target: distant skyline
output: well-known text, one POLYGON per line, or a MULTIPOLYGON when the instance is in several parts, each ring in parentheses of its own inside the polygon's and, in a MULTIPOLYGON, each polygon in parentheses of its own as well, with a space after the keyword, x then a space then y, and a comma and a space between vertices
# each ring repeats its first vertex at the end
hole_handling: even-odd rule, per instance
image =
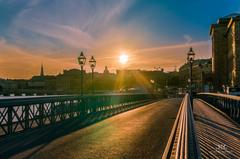
POLYGON ((29 78, 40 73, 41 62, 43 63, 45 74, 55 75, 61 72, 65 69, 79 68, 77 58, 82 50, 87 58, 87 60, 85 68, 89 71, 88 59, 93 55, 97 61, 96 71, 102 72, 107 65, 110 71, 123 68, 136 69, 152 69, 157 65, 168 71, 173 70, 176 65, 178 67, 186 61, 186 53, 191 45, 196 53, 196 58, 207 58, 211 57, 211 42, 209 34, 209 28, 212 23, 216 23, 219 18, 232 13, 240 13, 240 1, 236 0, 213 0, 209 1, 205 0, 186 0, 182 1, 172 0, 168 1, 164 0, 51 0, 0 0, 0 78, 29 78), (128 61, 124 66, 117 60, 123 51, 128 54, 128 61))

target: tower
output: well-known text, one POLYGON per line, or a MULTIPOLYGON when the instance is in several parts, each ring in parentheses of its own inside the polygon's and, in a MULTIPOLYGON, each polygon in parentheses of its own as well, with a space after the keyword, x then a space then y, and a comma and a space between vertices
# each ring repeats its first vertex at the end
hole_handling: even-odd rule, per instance
POLYGON ((106 65, 103 73, 103 74, 108 75, 109 73, 108 67, 106 65))
POLYGON ((41 64, 41 68, 40 75, 42 78, 44 75, 44 71, 43 64, 41 64))
POLYGON ((240 29, 240 14, 230 14, 230 15, 220 18, 216 24, 212 24, 211 27, 210 34, 212 38, 212 68, 214 79, 215 88, 219 90, 221 90, 223 85, 227 86, 236 87, 240 87, 240 47, 239 43, 240 41, 239 37, 240 29))

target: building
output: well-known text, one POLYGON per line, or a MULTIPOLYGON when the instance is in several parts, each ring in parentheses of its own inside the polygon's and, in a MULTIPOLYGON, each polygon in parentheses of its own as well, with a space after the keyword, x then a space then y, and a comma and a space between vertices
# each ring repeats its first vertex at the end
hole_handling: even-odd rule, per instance
POLYGON ((222 90, 222 86, 240 87, 240 43, 239 39, 240 19, 240 14, 230 14, 230 15, 220 18, 216 24, 212 24, 211 26, 210 33, 212 40, 212 68, 214 79, 215 88, 218 90, 222 90))
MULTIPOLYGON (((192 73, 193 85, 194 91, 199 92, 203 92, 203 91, 207 92, 212 90, 212 68, 212 64, 211 59, 196 59, 198 60, 194 60, 192 67, 192 73)), ((187 85, 188 87, 188 82, 190 71, 189 65, 190 64, 186 63, 180 67, 179 70, 179 79, 181 82, 181 83, 180 87, 185 88, 187 85)))
POLYGON ((109 75, 110 72, 109 71, 107 66, 105 66, 105 68, 103 72, 104 75, 109 75))
POLYGON ((41 69, 40 76, 43 77, 44 77, 44 71, 43 64, 41 65, 41 69))
POLYGON ((29 82, 28 80, 28 87, 32 89, 44 89, 45 85, 46 85, 45 80, 44 71, 43 64, 41 64, 40 72, 39 76, 33 76, 29 82))
POLYGON ((228 25, 226 33, 227 42, 228 46, 228 50, 227 54, 228 58, 228 77, 229 81, 228 84, 233 87, 240 87, 240 38, 239 40, 240 32, 240 13, 238 16, 234 17, 231 18, 228 25))

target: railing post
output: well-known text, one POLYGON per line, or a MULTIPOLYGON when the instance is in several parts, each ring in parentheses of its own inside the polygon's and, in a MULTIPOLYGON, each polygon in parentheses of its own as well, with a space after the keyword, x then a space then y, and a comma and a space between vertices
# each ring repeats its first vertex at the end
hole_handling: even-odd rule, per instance
POLYGON ((236 111, 237 105, 237 101, 234 101, 233 110, 234 114, 233 112, 233 118, 236 119, 236 115, 237 109, 236 111))
POLYGON ((86 99, 82 97, 81 100, 81 104, 83 108, 84 113, 83 111, 84 116, 85 116, 89 113, 86 111, 88 111, 86 103, 86 99))
POLYGON ((77 115, 81 117, 84 116, 84 112, 85 110, 83 105, 82 104, 82 100, 79 96, 77 102, 77 108, 78 112, 77 115))
POLYGON ((237 122, 240 122, 240 101, 237 101, 236 105, 237 109, 236 118, 237 118, 237 122))
POLYGON ((12 118, 13 106, 9 106, 7 110, 8 118, 7 124, 8 130, 8 134, 12 134, 13 120, 12 118))
POLYGON ((42 104, 39 104, 39 120, 40 126, 43 126, 44 110, 44 104, 40 103, 42 104))
POLYGON ((93 100, 94 113, 98 112, 97 111, 97 104, 96 99, 97 99, 94 95, 93 100))
POLYGON ((233 117, 233 113, 234 109, 233 110, 234 106, 234 100, 231 100, 231 105, 229 109, 230 109, 230 111, 229 116, 232 117, 233 117))
POLYGON ((72 118, 73 118, 74 114, 73 110, 74 112, 73 101, 74 100, 70 100, 70 107, 68 111, 70 111, 67 113, 70 113, 69 117, 72 118))
POLYGON ((24 121, 25 125, 25 129, 28 129, 29 127, 29 105, 25 105, 24 108, 25 106, 24 112, 25 110, 25 123, 24 121))
POLYGON ((50 114, 51 112, 51 124, 54 124, 56 122, 55 118, 56 120, 55 115, 56 108, 55 103, 55 102, 51 102, 51 107, 50 105, 51 109, 49 110, 51 110, 50 114))

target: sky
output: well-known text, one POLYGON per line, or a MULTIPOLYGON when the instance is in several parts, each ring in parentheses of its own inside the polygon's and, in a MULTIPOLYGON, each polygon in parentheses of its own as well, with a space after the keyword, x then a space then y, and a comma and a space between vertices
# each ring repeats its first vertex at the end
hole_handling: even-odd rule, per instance
MULTIPOLYGON (((61 73, 65 69, 79 68, 77 58, 82 50, 88 61, 93 54, 97 62, 96 71, 101 72, 107 65, 111 73, 117 69, 143 69, 150 70, 155 67, 159 66, 167 71, 170 71, 186 62, 186 55, 191 45, 196 53, 196 58, 207 58, 211 57, 211 39, 209 35, 209 31, 211 23, 216 23, 219 18, 232 13, 236 13, 240 12, 240 0, 137 0, 0 0, 0 78, 30 78, 34 75, 39 75, 41 63, 44 65, 45 74, 54 75, 61 73), (129 56, 128 62, 123 66, 118 60, 123 51, 129 56)), ((85 68, 88 72, 90 68, 87 60, 85 68)))

